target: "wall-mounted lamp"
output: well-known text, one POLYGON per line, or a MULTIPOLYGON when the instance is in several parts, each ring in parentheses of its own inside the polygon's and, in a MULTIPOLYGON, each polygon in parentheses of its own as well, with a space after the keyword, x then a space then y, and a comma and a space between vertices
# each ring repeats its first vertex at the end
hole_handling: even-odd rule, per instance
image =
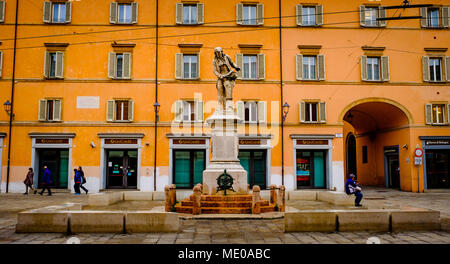
POLYGON ((160 104, 156 101, 153 106, 154 108, 156 120, 157 123, 159 120, 159 114, 160 104))
POLYGON ((401 147, 406 150, 408 149, 408 145, 406 144, 405 144, 401 147))
POLYGON ((286 119, 287 115, 289 111, 290 106, 286 101, 283 106, 283 123, 286 119))
POLYGON ((14 113, 13 115, 11 108, 12 110, 12 106, 11 101, 10 103, 8 99, 4 104, 4 108, 5 112, 9 115, 7 116, 11 116, 12 114, 12 118, 14 121, 14 113))
POLYGON ((96 146, 93 141, 91 141, 90 146, 93 148, 97 147, 96 146))

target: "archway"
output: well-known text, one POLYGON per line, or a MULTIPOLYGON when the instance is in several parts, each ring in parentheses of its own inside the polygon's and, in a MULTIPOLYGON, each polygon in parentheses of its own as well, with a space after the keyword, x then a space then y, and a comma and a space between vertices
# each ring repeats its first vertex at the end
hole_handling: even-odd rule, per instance
POLYGON ((346 160, 346 174, 355 173, 360 184, 372 186, 381 186, 391 188, 401 188, 402 178, 401 170, 403 166, 405 172, 409 165, 402 147, 408 144, 409 140, 409 125, 412 120, 410 113, 403 107, 395 102, 384 99, 376 99, 370 100, 366 99, 350 104, 341 115, 344 122, 344 133, 346 140, 345 154, 346 160))

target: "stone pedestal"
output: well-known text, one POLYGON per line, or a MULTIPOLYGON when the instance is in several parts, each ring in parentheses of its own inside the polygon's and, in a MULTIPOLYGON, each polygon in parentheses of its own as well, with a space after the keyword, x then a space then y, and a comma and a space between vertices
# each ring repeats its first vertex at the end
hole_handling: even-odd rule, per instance
POLYGON ((237 123, 243 122, 236 115, 232 107, 227 107, 225 112, 220 109, 213 114, 207 121, 211 127, 212 135, 211 143, 212 153, 212 158, 209 165, 203 172, 203 194, 217 194, 217 178, 225 171, 233 177, 233 188, 234 192, 227 190, 227 194, 248 194, 247 173, 245 170, 240 164, 238 157, 238 146, 237 123))

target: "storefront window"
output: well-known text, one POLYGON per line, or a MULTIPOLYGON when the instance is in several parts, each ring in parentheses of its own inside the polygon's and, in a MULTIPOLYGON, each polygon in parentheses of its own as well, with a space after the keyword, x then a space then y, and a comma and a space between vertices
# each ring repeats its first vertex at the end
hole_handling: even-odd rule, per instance
POLYGON ((449 171, 450 163, 450 149, 446 149, 442 150, 426 150, 426 157, 427 183, 427 188, 450 188, 450 169, 449 171))
POLYGON ((205 150, 174 150, 173 157, 174 155, 173 174, 173 182, 177 188, 192 188, 197 184, 203 182, 202 174, 205 167, 205 150))
POLYGON ((262 189, 267 189, 266 178, 266 157, 267 155, 265 150, 240 150, 238 157, 242 166, 247 172, 248 183, 251 189, 254 185, 258 185, 262 189))
POLYGON ((325 178, 326 173, 325 162, 325 152, 320 150, 311 150, 306 151, 298 150, 296 154, 296 172, 297 188, 302 188, 306 187, 315 188, 325 188, 326 186, 325 178))

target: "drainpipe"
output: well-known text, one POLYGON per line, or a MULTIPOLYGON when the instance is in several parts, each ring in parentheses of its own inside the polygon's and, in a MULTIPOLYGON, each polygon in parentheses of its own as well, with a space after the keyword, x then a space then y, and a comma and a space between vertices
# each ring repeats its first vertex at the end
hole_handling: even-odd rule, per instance
POLYGON ((283 103, 284 99, 283 94, 283 71, 282 69, 283 65, 282 54, 283 56, 282 49, 282 27, 281 14, 282 16, 281 7, 281 0, 279 0, 279 48, 280 78, 280 94, 281 102, 280 100, 281 128, 281 148, 282 154, 281 152, 282 166, 281 170, 282 181, 282 185, 284 185, 284 128, 283 109, 283 103))
POLYGON ((11 153, 11 146, 12 128, 12 124, 14 116, 14 101, 15 79, 15 75, 16 53, 17 36, 18 18, 18 12, 19 0, 16 0, 15 22, 14 31, 14 41, 13 62, 12 84, 11 87, 11 110, 9 124, 8 150, 7 165, 6 191, 7 194, 9 190, 10 163, 11 153))
MULTIPOLYGON (((155 103, 158 102, 158 49, 159 41, 158 37, 159 33, 158 31, 159 27, 158 18, 159 10, 159 0, 156 0, 156 54, 155 59, 156 57, 155 74, 155 103)), ((155 108, 155 116, 154 137, 154 191, 156 191, 156 186, 157 156, 157 134, 158 114, 155 108)))

